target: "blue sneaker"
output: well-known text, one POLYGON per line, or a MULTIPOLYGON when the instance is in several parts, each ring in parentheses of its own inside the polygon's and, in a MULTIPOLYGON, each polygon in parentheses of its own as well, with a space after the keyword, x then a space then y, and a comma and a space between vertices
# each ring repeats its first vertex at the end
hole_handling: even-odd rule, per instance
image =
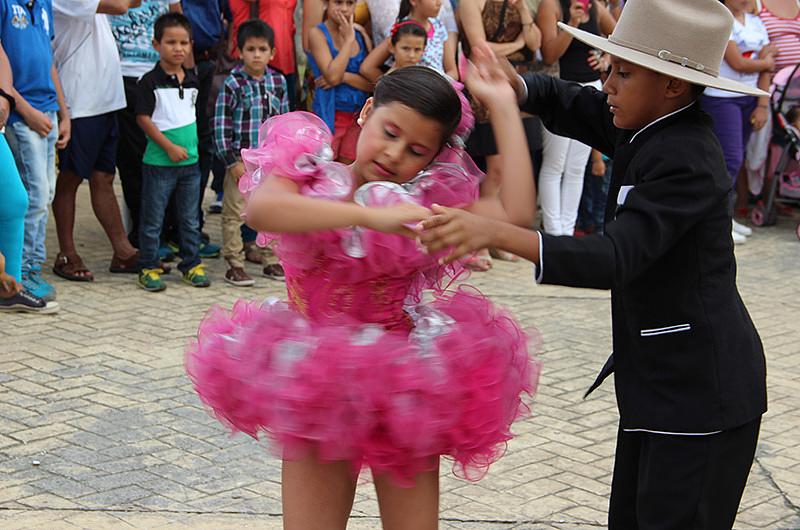
POLYGON ((202 259, 219 258, 221 254, 221 248, 220 246, 210 242, 201 243, 199 251, 199 257, 202 259))
POLYGON ((170 245, 165 245, 160 247, 158 252, 159 256, 159 260, 163 262, 170 262, 175 260, 177 250, 173 251, 170 245))
POLYGON ((23 273, 22 280, 22 284, 27 291, 34 296, 48 302, 56 299, 56 289, 42 278, 40 268, 33 268, 27 273, 23 273))

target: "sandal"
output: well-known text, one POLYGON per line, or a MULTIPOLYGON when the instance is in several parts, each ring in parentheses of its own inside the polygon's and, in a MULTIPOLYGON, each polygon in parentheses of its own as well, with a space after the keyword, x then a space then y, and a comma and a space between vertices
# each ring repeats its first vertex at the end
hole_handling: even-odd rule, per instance
POLYGON ((109 269, 109 272, 114 273, 138 273, 138 265, 139 253, 138 250, 128 258, 124 259, 116 255, 112 256, 112 258, 109 269))
POLYGON ((464 267, 469 270, 477 272, 488 272, 492 267, 492 257, 484 250, 482 250, 469 257, 464 263, 464 267))
POLYGON ((88 282, 95 281, 91 271, 85 265, 80 257, 76 256, 71 259, 62 253, 58 253, 52 270, 54 274, 69 281, 88 282))

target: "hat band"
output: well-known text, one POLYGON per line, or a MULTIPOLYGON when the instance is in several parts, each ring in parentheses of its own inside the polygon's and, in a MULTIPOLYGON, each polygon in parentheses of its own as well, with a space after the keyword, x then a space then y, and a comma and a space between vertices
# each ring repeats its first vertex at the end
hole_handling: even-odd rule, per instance
POLYGON ((680 64, 680 65, 709 75, 713 77, 718 77, 719 73, 718 69, 698 62, 664 49, 659 50, 639 44, 626 41, 615 37, 612 35, 608 37, 608 41, 614 44, 618 45, 651 55, 665 61, 680 64))

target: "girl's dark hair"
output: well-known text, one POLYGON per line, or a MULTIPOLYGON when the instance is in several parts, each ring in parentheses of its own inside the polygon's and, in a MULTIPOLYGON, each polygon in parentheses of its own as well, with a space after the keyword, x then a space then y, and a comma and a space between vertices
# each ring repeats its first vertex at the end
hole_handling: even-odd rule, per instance
POLYGON ((787 121, 791 124, 797 121, 800 116, 800 106, 796 105, 790 108, 787 113, 786 116, 787 121))
POLYGON ((398 15, 396 21, 402 21, 410 15, 412 8, 410 0, 401 0, 398 15))
POLYGON ((409 20, 396 23, 391 30, 391 43, 396 44, 401 37, 405 35, 411 35, 424 38, 424 44, 427 44, 427 32, 424 27, 415 21, 409 20))
POLYGON ((373 104, 376 108, 393 102, 400 103, 441 124, 443 129, 443 142, 450 138, 461 119, 461 102, 454 87, 443 75, 430 68, 422 66, 410 66, 398 69, 382 77, 375 87, 373 104))

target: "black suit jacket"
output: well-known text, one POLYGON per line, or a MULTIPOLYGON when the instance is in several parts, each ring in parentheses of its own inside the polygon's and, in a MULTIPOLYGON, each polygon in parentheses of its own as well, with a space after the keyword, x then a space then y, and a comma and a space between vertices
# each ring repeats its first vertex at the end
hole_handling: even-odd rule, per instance
POLYGON ((700 111, 698 103, 638 131, 616 129, 603 92, 533 73, 524 77, 529 93, 522 110, 539 115, 548 130, 586 143, 613 158, 613 171, 606 212, 605 234, 578 238, 542 235, 542 283, 612 290, 613 358, 606 368, 613 367, 622 428, 679 433, 707 433, 739 426, 763 414, 766 409, 766 384, 765 361, 761 341, 737 290, 729 205, 731 185, 720 146, 712 130, 709 117, 700 111))

